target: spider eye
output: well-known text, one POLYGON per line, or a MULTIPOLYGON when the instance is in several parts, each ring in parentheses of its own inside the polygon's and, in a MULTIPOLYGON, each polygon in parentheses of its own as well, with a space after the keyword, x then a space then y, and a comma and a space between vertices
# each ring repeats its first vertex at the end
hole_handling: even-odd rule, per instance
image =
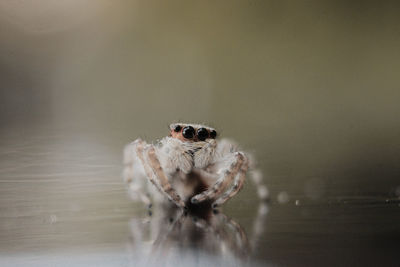
POLYGON ((195 132, 194 128, 190 126, 185 126, 187 127, 183 128, 182 134, 186 139, 190 139, 194 137, 195 132))
POLYGON ((214 130, 213 129, 210 133, 210 137, 213 139, 215 139, 217 135, 217 132, 214 130))
POLYGON ((176 132, 180 132, 182 128, 180 125, 176 125, 174 128, 175 133, 176 132))
POLYGON ((203 141, 209 137, 209 134, 206 128, 201 128, 197 130, 197 136, 200 141, 203 141))

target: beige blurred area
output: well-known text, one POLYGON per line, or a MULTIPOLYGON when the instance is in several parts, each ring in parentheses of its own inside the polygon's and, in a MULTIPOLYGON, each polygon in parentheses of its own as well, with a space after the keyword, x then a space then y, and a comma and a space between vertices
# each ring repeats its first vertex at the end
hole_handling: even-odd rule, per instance
POLYGON ((6 131, 10 126, 43 125, 69 131, 101 131, 104 135, 117 131, 133 139, 140 135, 153 139, 165 134, 167 125, 173 121, 205 122, 219 129, 223 136, 232 137, 257 154, 271 175, 310 176, 318 178, 332 172, 341 176, 356 172, 357 179, 378 180, 398 174, 399 144, 400 28, 399 5, 394 1, 230 1, 6 1, 0 2, 0 65, 1 85, 0 114, 1 130, 6 131))
MULTIPOLYGON (((400 4, 396 1, 290 1, 264 0, 228 1, 193 1, 19 0, 1 0, 0 5, 0 166, 1 185, 0 206, 2 212, 0 248, 22 247, 16 236, 23 236, 25 246, 35 248, 37 229, 49 238, 47 247, 84 242, 119 246, 127 234, 123 229, 132 209, 120 177, 123 146, 139 136, 151 142, 166 135, 169 123, 178 121, 202 123, 215 127, 221 136, 235 139, 245 150, 254 154, 274 201, 284 198, 289 204, 297 199, 315 201, 353 197, 382 198, 398 198, 400 185, 400 4), (65 222, 50 231, 65 233, 58 238, 67 240, 60 243, 41 222, 51 222, 55 218, 65 222), (38 224, 30 229, 22 216, 33 216, 38 224), (109 224, 95 223, 105 218, 115 220, 111 232, 109 224), (74 233, 74 225, 80 229, 74 233)), ((252 195, 250 184, 233 203, 240 203, 252 195)), ((293 214, 280 210, 277 214, 289 220, 293 214)))

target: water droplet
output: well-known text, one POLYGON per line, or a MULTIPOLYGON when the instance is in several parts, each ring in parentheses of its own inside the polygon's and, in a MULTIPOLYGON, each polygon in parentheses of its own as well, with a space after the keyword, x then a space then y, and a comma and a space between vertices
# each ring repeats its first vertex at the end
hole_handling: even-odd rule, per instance
POLYGON ((56 223, 58 219, 56 215, 52 214, 54 215, 50 215, 50 222, 51 224, 56 223))
POLYGON ((285 191, 283 191, 279 193, 277 197, 277 201, 281 204, 283 204, 289 202, 290 199, 288 193, 285 191))

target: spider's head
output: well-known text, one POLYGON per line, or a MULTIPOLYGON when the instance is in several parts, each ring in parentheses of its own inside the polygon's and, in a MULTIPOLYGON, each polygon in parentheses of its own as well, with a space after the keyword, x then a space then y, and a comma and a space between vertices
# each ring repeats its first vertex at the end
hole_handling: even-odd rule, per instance
POLYGON ((184 142, 192 142, 207 141, 207 139, 215 139, 217 136, 217 132, 212 128, 207 126, 194 124, 179 123, 175 123, 170 125, 170 136, 174 138, 176 138, 184 142))

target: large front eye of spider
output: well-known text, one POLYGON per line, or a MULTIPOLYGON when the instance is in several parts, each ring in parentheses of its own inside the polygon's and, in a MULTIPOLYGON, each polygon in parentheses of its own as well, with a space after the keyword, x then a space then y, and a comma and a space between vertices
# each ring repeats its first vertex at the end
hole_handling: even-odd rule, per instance
POLYGON ((197 136, 200 141, 202 141, 206 140, 209 136, 209 134, 206 128, 199 128, 197 131, 197 136))
POLYGON ((192 139, 194 136, 195 132, 194 128, 190 126, 187 126, 183 128, 182 134, 184 138, 188 139, 192 139))

